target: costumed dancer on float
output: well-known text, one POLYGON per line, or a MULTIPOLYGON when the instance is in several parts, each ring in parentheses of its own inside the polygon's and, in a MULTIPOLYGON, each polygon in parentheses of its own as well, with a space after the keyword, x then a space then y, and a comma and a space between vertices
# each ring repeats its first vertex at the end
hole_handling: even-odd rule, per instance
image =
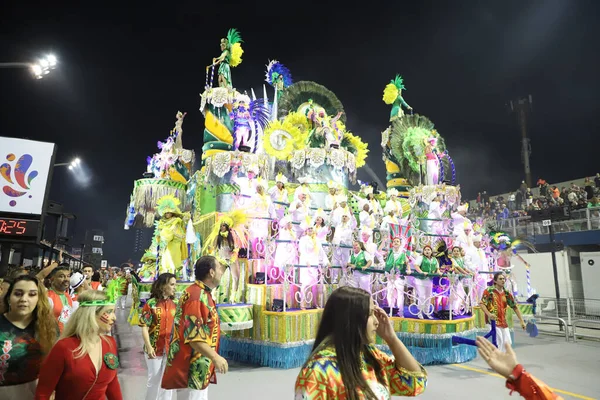
POLYGON ((433 136, 425 140, 425 146, 426 168, 426 185, 437 185, 439 182, 439 173, 440 169, 439 165, 439 161, 436 154, 437 152, 437 138, 433 136))
POLYGON ((439 235, 443 234, 443 224, 441 220, 446 207, 442 201, 442 197, 438 195, 431 201, 429 205, 428 220, 425 228, 426 232, 439 235))
MULTIPOLYGON (((353 233, 356 226, 356 219, 352 217, 350 211, 347 210, 339 215, 340 222, 336 225, 332 240, 332 245, 334 246, 332 260, 332 264, 335 266, 339 266, 343 268, 349 263, 350 259, 351 248, 353 244, 353 233)), ((339 269, 332 270, 332 279, 333 283, 338 283, 339 269)))
MULTIPOLYGON (((241 270, 238 254, 240 250, 248 247, 248 231, 246 225, 248 220, 247 211, 243 209, 234 209, 233 211, 223 214, 214 225, 212 230, 206 238, 202 250, 202 254, 207 255, 212 255, 223 261, 231 267, 227 269, 230 275, 228 284, 225 276, 222 280, 223 284, 221 289, 225 292, 223 301, 235 304, 241 302, 241 296, 242 288, 240 283, 245 277, 241 270)), ((210 218, 211 213, 203 218, 210 218)))
POLYGON ((336 207, 336 197, 338 193, 337 183, 331 180, 327 183, 328 189, 328 193, 325 197, 325 209, 329 211, 327 212, 332 212, 336 207))
POLYGON ((403 215, 403 208, 401 203, 398 199, 398 191, 394 188, 390 188, 392 189, 388 189, 387 194, 388 198, 385 206, 384 211, 386 215, 393 211, 395 216, 396 214, 400 219, 403 215))
MULTIPOLYGON (((467 297, 464 287, 463 277, 454 277, 454 281, 452 285, 449 302, 450 300, 451 308, 455 315, 459 314, 461 308, 464 304, 467 297)), ((458 246, 453 246, 451 255, 452 267, 451 272, 460 275, 470 276, 471 272, 466 267, 464 258, 462 255, 462 248, 458 246)))
POLYGON ((313 216, 314 220, 314 229, 316 233, 317 239, 321 245, 327 243, 327 238, 330 232, 330 227, 327 225, 326 220, 327 216, 323 209, 318 208, 320 209, 316 210, 313 216))
POLYGON ((171 195, 166 195, 157 201, 157 209, 158 213, 161 218, 158 222, 156 230, 157 236, 157 242, 159 246, 159 255, 160 259, 159 274, 168 272, 174 274, 180 279, 182 276, 182 268, 183 262, 188 256, 188 252, 187 245, 185 241, 186 235, 186 225, 183 219, 183 214, 179 208, 180 200, 171 195))
POLYGON ((253 218, 251 223, 250 232, 250 236, 252 244, 253 258, 258 259, 264 259, 266 250, 266 240, 269 234, 269 229, 271 221, 275 214, 275 211, 271 199, 267 194, 266 190, 267 186, 267 182, 263 178, 259 177, 255 179, 255 187, 256 193, 254 194, 250 213, 253 218))
POLYGON ((410 274, 411 270, 407 260, 407 252, 401 237, 395 237, 392 241, 392 247, 386 259, 385 267, 387 282, 387 301, 390 308, 390 317, 394 308, 398 308, 397 316, 404 317, 404 304, 406 280, 405 275, 410 274))
POLYGON ((386 214, 382 220, 379 228, 381 235, 381 242, 380 249, 386 249, 391 247, 391 236, 392 234, 391 225, 399 225, 400 221, 395 212, 390 209, 389 213, 386 214))
MULTIPOLYGON (((336 196, 336 206, 331 215, 331 224, 335 229, 341 223, 343 215, 347 214, 351 216, 353 215, 352 211, 348 205, 347 198, 346 194, 340 194, 336 196)), ((355 226, 355 218, 351 218, 353 219, 355 226)))
POLYGON ((377 246, 373 239, 373 230, 365 227, 361 227, 360 234, 360 238, 364 244, 367 252, 372 256, 373 260, 373 266, 378 267, 381 262, 382 265, 385 261, 385 258, 383 254, 377 246))
POLYGON ((300 237, 304 231, 299 224, 305 221, 310 214, 310 207, 311 203, 310 196, 310 191, 307 186, 301 185, 295 190, 295 197, 293 201, 292 201, 288 210, 289 213, 292 217, 293 222, 297 223, 295 226, 297 237, 300 237))
POLYGON ((433 280, 428 275, 440 273, 438 261, 433 255, 433 250, 431 246, 425 245, 422 250, 422 255, 415 260, 414 267, 417 272, 426 276, 415 276, 414 281, 416 296, 418 300, 419 313, 417 317, 421 319, 428 318, 431 314, 431 303, 433 287, 433 280))
POLYGON ((397 119, 401 119, 404 115, 404 111, 402 107, 412 110, 412 107, 406 103, 402 96, 402 90, 406 90, 406 89, 403 83, 403 79, 399 74, 384 88, 383 101, 387 104, 392 106, 390 117, 390 122, 391 122, 397 119))
POLYGON ((283 277, 283 270, 286 265, 296 265, 298 261, 298 252, 296 244, 297 237, 296 232, 292 224, 292 219, 288 214, 279 221, 279 228, 276 240, 276 247, 273 267, 277 272, 271 274, 271 277, 278 281, 283 277))
POLYGON ((300 301, 302 310, 310 307, 314 300, 315 306, 318 306, 318 289, 317 285, 319 277, 317 266, 329 267, 330 263, 322 246, 318 241, 314 227, 314 223, 309 216, 305 219, 301 224, 301 228, 305 231, 305 235, 301 237, 298 244, 299 261, 300 269, 300 280, 301 290, 300 301))
POLYGON ((367 204, 369 205, 369 209, 371 213, 377 222, 383 217, 383 211, 379 202, 375 197, 373 191, 373 187, 369 185, 361 185, 361 193, 365 194, 365 199, 355 195, 354 196, 358 203, 361 209, 364 209, 364 205, 367 204))
POLYGON ((477 274, 475 278, 474 277, 475 282, 472 293, 473 295, 472 299, 474 304, 478 304, 484 292, 487 287, 487 283, 489 278, 487 272, 489 272, 489 262, 485 251, 481 248, 482 242, 482 236, 479 232, 473 235, 473 246, 470 250, 470 254, 471 262, 477 274))
POLYGON ((370 268, 373 262, 373 256, 367 252, 365 246, 362 241, 355 240, 353 243, 353 247, 350 258, 350 261, 347 267, 353 269, 353 278, 351 284, 351 286, 360 288, 370 293, 371 293, 371 273, 365 270, 370 268))
POLYGON ((232 88, 232 80, 230 67, 235 67, 241 64, 243 51, 241 45, 242 41, 240 33, 235 29, 231 28, 228 32, 226 38, 222 38, 220 42, 221 55, 218 57, 213 59, 212 65, 207 67, 207 69, 218 65, 218 82, 220 87, 232 88))
POLYGON ((285 186, 288 182, 287 178, 281 173, 278 173, 275 179, 276 185, 269 189, 268 193, 274 206, 275 218, 279 221, 284 217, 288 202, 289 203, 288 192, 285 186))

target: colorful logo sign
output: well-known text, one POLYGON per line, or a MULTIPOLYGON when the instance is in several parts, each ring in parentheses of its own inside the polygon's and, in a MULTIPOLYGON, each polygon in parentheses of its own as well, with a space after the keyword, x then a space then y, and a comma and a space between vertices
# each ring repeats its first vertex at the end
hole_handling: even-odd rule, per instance
POLYGON ((0 212, 31 214, 41 215, 45 197, 49 173, 51 167, 55 144, 15 138, 0 137, 0 212))
POLYGON ((29 199, 33 197, 29 192, 31 188, 31 183, 38 175, 38 171, 31 169, 33 158, 30 154, 25 154, 18 158, 15 164, 11 165, 17 158, 14 154, 10 153, 6 157, 7 162, 0 165, 0 175, 3 179, 1 182, 3 193, 14 199, 9 201, 9 206, 14 207, 17 203, 16 198, 28 195, 29 199))

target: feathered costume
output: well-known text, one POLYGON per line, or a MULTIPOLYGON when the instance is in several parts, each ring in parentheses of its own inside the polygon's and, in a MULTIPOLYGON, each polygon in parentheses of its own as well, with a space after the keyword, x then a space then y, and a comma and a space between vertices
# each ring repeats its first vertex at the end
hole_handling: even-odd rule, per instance
POLYGON ((276 91, 277 100, 279 99, 283 93, 283 90, 290 86, 293 83, 291 74, 288 68, 277 60, 274 60, 269 62, 267 66, 266 77, 265 81, 269 83, 276 91))
POLYGON ((232 86, 231 72, 230 67, 235 67, 241 64, 243 51, 241 45, 242 41, 240 33, 235 29, 231 28, 228 32, 226 38, 221 39, 221 43, 225 46, 219 58, 214 60, 212 64, 219 63, 218 76, 219 74, 219 85, 222 86, 231 88, 232 86))
POLYGON ((234 150, 238 149, 242 146, 246 146, 247 150, 254 153, 258 147, 258 132, 262 130, 268 125, 269 113, 268 107, 263 99, 258 99, 251 101, 245 101, 245 99, 235 103, 230 116, 234 123, 233 132, 233 140, 234 150))
POLYGON ((402 106, 410 110, 413 108, 405 102, 402 96, 402 90, 406 90, 406 89, 403 83, 403 79, 400 75, 396 75, 395 79, 391 80, 389 84, 385 87, 383 95, 383 101, 387 104, 392 106, 390 117, 390 121, 394 121, 396 119, 400 119, 404 116, 404 112, 402 106))
MULTIPOLYGON (((238 263, 238 254, 240 250, 248 247, 247 229, 246 225, 248 221, 247 210, 243 209, 235 209, 227 213, 222 214, 210 233, 206 238, 201 253, 214 255, 221 263, 230 266, 223 277, 218 296, 218 302, 235 303, 241 301, 241 295, 244 289, 242 286, 245 282, 245 271, 240 271, 241 263, 238 263), (221 225, 227 225, 227 232, 221 232, 221 225), (228 238, 231 235, 233 246, 228 238), (222 235, 222 239, 218 240, 220 235, 222 235)), ((209 213, 203 219, 213 217, 209 213)))
POLYGON ((158 200, 157 205, 157 210, 162 219, 156 225, 157 241, 159 247, 160 261, 159 274, 167 272, 175 274, 180 278, 183 261, 188 257, 187 245, 185 241, 186 233, 185 224, 183 220, 183 214, 179 208, 180 200, 171 195, 167 195, 158 200), (168 213, 173 215, 169 218, 165 218, 168 213))

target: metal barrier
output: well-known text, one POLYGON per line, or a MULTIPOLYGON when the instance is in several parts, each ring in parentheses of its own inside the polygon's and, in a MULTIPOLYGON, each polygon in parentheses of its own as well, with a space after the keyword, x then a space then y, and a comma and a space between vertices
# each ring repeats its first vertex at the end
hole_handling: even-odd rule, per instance
POLYGON ((572 327, 572 331, 573 341, 575 344, 577 341, 577 336, 579 336, 583 338, 587 338, 598 339, 600 338, 597 336, 581 334, 578 335, 576 332, 576 328, 581 324, 583 323, 590 324, 596 324, 600 325, 600 320, 584 319, 581 319, 573 321, 572 327))
MULTIPOLYGON (((543 319, 555 320, 561 322, 564 327, 565 338, 566 342, 569 342, 569 331, 568 326, 564 319, 557 317, 545 316, 535 315, 536 318, 543 319)), ((555 334, 558 333, 554 331, 540 330, 538 327, 538 332, 555 334)))

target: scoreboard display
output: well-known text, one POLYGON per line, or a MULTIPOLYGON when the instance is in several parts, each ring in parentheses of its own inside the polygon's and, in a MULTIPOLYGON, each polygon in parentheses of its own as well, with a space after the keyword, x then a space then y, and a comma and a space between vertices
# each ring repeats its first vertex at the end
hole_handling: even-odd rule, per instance
POLYGON ((0 241, 21 242, 37 242, 39 235, 41 222, 39 218, 37 219, 12 218, 0 216, 0 241))

